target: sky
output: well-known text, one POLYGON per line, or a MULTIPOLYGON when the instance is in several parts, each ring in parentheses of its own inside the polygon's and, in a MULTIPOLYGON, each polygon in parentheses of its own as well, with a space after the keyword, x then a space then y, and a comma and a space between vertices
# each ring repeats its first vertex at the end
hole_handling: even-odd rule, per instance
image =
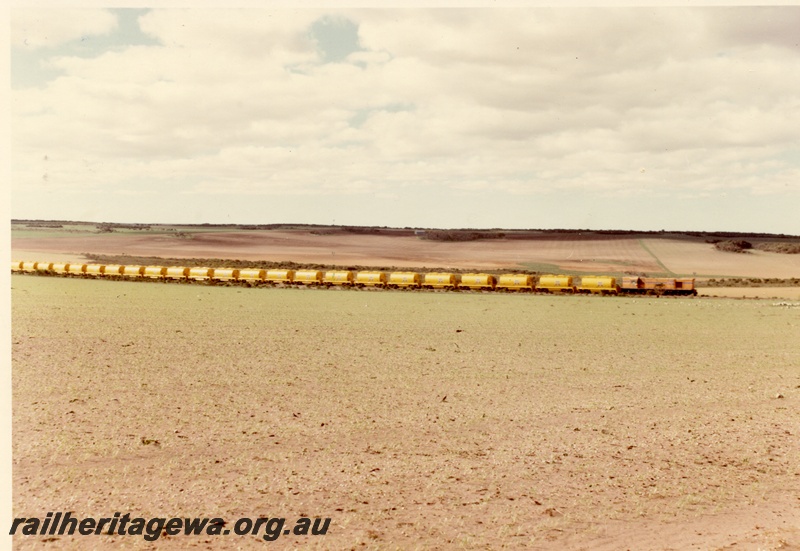
POLYGON ((292 223, 447 228, 541 228, 730 231, 800 234, 800 6, 754 7, 605 7, 331 8, 312 7, 148 9, 12 8, 10 19, 11 218, 136 223, 292 223))

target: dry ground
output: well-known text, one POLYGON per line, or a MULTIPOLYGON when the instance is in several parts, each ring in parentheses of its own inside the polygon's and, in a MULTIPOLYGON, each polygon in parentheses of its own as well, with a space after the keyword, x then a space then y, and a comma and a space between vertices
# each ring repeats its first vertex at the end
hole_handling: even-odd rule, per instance
POLYGON ((800 273, 800 254, 784 254, 767 252, 754 249, 745 254, 730 253, 717 250, 712 245, 702 242, 687 240, 668 240, 647 238, 642 240, 647 248, 670 270, 676 273, 688 274, 719 275, 733 273, 740 276, 767 278, 788 278, 797 277, 800 273))
POLYGON ((706 287, 697 289, 699 297, 749 298, 775 299, 784 300, 791 300, 796 301, 800 300, 800 287, 706 287))
MULTIPOLYGON (((43 516, 47 511, 70 510, 77 516, 110 516, 117 511, 148 516, 313 516, 333 518, 327 536, 280 538, 272 548, 363 549, 633 549, 800 550, 800 308, 773 306, 773 301, 525 296, 494 294, 268 289, 82 280, 16 275, 12 278, 14 516, 43 516)), ((169 537, 150 545, 138 537, 75 536, 44 542, 42 537, 16 537, 16 549, 257 549, 268 545, 256 536, 169 537)))
POLYGON ((180 238, 170 235, 110 234, 58 237, 26 237, 12 240, 12 248, 29 253, 54 253, 78 256, 82 253, 98 253, 172 257, 231 258, 247 260, 267 260, 335 264, 418 266, 440 266, 458 268, 493 268, 543 263, 562 264, 575 269, 582 267, 606 271, 615 268, 655 271, 661 269, 650 255, 640 247, 636 239, 626 238, 595 240, 582 240, 566 237, 532 241, 495 239, 466 242, 440 242, 424 240, 413 236, 368 235, 341 233, 329 235, 314 235, 307 231, 264 231, 212 232, 195 233, 192 238, 180 238))
POLYGON ((507 269, 515 267, 540 271, 561 271, 569 273, 671 273, 688 276, 786 278, 797 277, 800 272, 800 256, 756 251, 746 254, 721 253, 701 238, 679 237, 639 238, 635 236, 544 234, 538 239, 493 239, 465 242, 440 242, 424 240, 412 235, 362 235, 339 231, 323 235, 312 234, 309 230, 199 231, 180 237, 167 233, 120 232, 109 234, 75 233, 48 230, 12 232, 12 252, 15 260, 83 261, 82 253, 117 254, 186 258, 225 258, 247 260, 290 261, 315 264, 482 269, 507 269))

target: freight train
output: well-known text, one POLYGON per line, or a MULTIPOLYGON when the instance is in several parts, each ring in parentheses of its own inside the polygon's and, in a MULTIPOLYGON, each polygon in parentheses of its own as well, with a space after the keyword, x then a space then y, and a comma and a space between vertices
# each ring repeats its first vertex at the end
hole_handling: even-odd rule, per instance
POLYGON ((216 268, 194 267, 32 262, 15 262, 11 266, 12 272, 112 279, 221 283, 227 284, 322 287, 493 291, 617 295, 697 295, 694 278, 662 278, 631 276, 617 278, 610 276, 590 276, 507 274, 467 273, 463 274, 440 272, 431 273, 333 270, 327 271, 312 270, 216 268))

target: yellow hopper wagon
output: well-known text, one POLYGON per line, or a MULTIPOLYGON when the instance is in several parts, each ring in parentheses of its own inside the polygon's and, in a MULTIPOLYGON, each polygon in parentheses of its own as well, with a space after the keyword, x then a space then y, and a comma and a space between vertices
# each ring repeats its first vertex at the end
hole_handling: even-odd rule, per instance
POLYGON ((419 288, 422 281, 421 274, 414 272, 394 272, 389 275, 387 285, 391 288, 419 288))
POLYGON ((297 284, 311 286, 317 286, 322 285, 323 275, 321 271, 309 270, 299 270, 295 272, 294 283, 297 284))
POLYGON ((101 267, 101 272, 103 276, 111 278, 117 278, 121 276, 124 268, 124 266, 120 265, 106 265, 101 267))
POLYGON ((616 278, 607 276, 583 276, 577 289, 580 293, 607 294, 611 294, 615 295, 619 293, 619 286, 616 282, 616 278))
POLYGON ((242 281, 249 285, 257 284, 263 282, 267 281, 267 274, 266 270, 260 269, 240 269, 239 272, 238 281, 242 281))
POLYGON ((423 287, 431 289, 446 289, 453 290, 458 288, 458 277, 453 273, 426 273, 423 280, 422 285, 423 287))
POLYGON ((71 275, 84 275, 86 268, 87 264, 70 263, 67 267, 67 273, 71 275))
POLYGON ((355 276, 352 271, 326 271, 323 277, 323 284, 328 287, 333 286, 351 286, 354 284, 355 276))
POLYGON ((359 287, 385 287, 387 283, 387 277, 385 272, 379 272, 361 271, 357 273, 355 284, 359 287))
POLYGON ((497 284, 497 280, 496 277, 490 274, 485 274, 480 273, 476 274, 462 274, 459 284, 459 288, 464 288, 476 290, 494 290, 497 284))
POLYGON ((183 267, 174 266, 165 268, 163 275, 164 279, 169 280, 185 280, 187 277, 189 272, 189 268, 183 267))
POLYGON ((574 293, 578 290, 573 283, 573 279, 572 276, 564 275, 544 275, 539 278, 538 284, 536 286, 536 291, 539 291, 552 293, 556 292, 563 293, 574 293))
POLYGON ((145 278, 152 279, 160 279, 165 276, 166 268, 161 266, 146 266, 143 275, 145 278))
POLYGON ((63 275, 68 273, 68 269, 69 263, 53 263, 50 267, 50 271, 58 275, 63 275))
POLYGON ((497 281, 496 288, 501 290, 512 291, 533 291, 535 287, 534 278, 533 276, 525 274, 504 274, 499 277, 497 281))
POLYGON ((93 278, 102 276, 105 266, 97 264, 87 264, 84 273, 87 276, 93 278))
POLYGON ((122 275, 124 278, 133 279, 138 279, 142 277, 147 266, 131 265, 123 265, 122 275))
POLYGON ((294 281, 295 275, 295 270, 268 270, 266 274, 266 280, 271 284, 281 283, 282 284, 290 284, 294 281))
POLYGON ((215 281, 225 282, 234 281, 238 279, 239 273, 239 269, 231 268, 215 268, 211 270, 211 278, 215 281))
POLYGON ((188 279, 199 281, 203 281, 210 280, 213 273, 213 269, 204 267, 189 267, 188 279))
POLYGON ((50 273, 52 265, 52 263, 42 262, 36 262, 34 266, 34 270, 39 273, 45 274, 50 273))

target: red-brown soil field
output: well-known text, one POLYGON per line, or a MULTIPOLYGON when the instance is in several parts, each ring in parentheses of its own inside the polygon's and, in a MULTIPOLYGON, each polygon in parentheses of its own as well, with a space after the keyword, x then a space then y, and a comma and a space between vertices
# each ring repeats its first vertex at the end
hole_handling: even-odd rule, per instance
POLYGON ((594 233, 534 233, 521 240, 511 233, 505 238, 455 242, 442 242, 423 239, 412 231, 378 230, 377 234, 350 233, 339 228, 317 231, 306 229, 244 230, 182 229, 178 231, 120 231, 112 233, 99 233, 90 230, 34 229, 12 230, 12 252, 15 260, 79 261, 84 259, 83 253, 180 258, 223 258, 249 260, 289 261, 314 264, 481 269, 530 269, 544 272, 559 271, 570 273, 658 273, 688 276, 729 277, 788 278, 800 276, 800 255, 751 250, 746 254, 734 254, 717 250, 703 238, 683 235, 606 235, 594 233))

